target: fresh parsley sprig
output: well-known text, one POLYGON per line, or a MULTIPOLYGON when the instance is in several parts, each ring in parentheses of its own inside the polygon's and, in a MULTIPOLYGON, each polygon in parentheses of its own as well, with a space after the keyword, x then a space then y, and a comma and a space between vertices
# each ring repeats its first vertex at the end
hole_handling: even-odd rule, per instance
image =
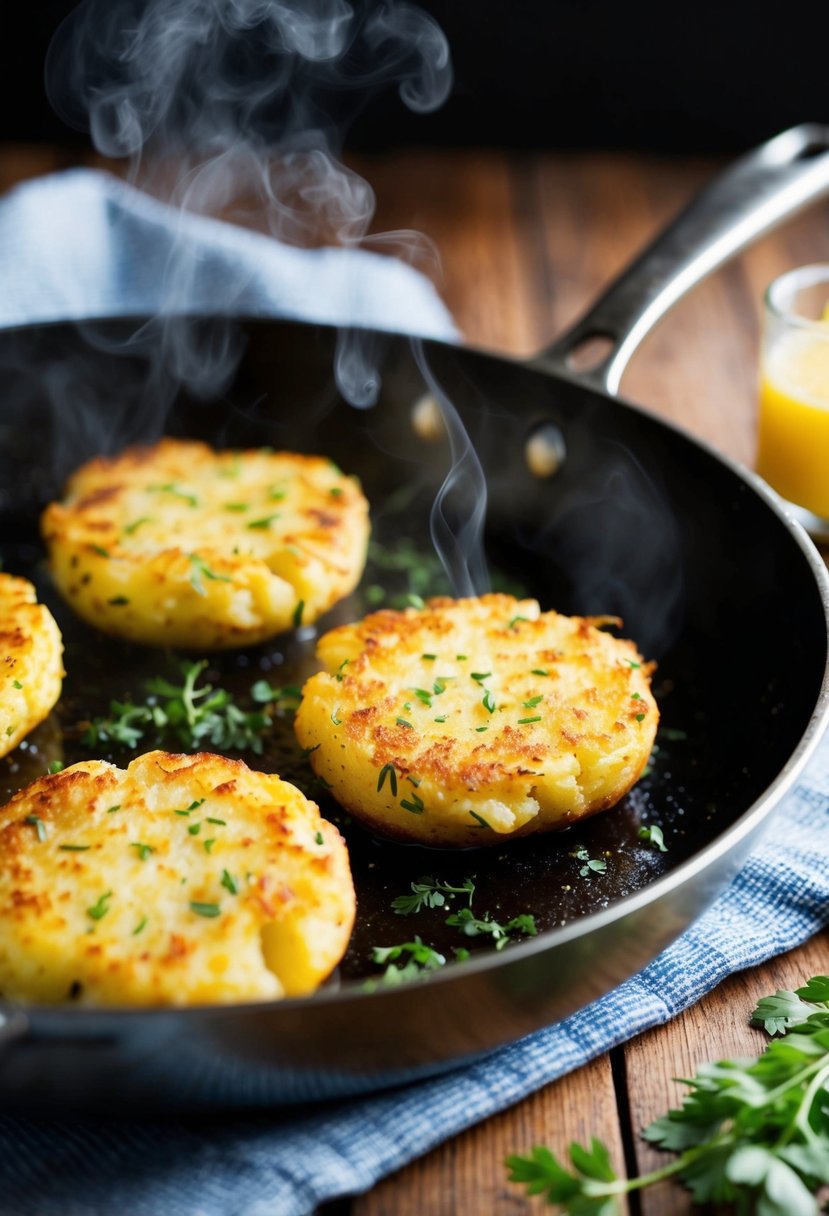
POLYGON ((690 1089, 681 1106, 656 1120, 642 1133, 653 1145, 678 1155, 662 1168, 629 1180, 616 1176, 606 1147, 594 1138, 589 1148, 574 1143, 569 1146, 569 1167, 543 1146, 535 1146, 527 1156, 515 1155, 506 1159, 511 1179, 573 1216, 615 1216, 618 1197, 674 1176, 686 1185, 695 1204, 734 1203, 742 1216, 816 1216, 821 1209, 817 1191, 829 1182, 829 976, 817 976, 794 992, 781 991, 760 1001, 752 1019, 775 1035, 759 1058, 704 1063, 687 1083, 690 1089))

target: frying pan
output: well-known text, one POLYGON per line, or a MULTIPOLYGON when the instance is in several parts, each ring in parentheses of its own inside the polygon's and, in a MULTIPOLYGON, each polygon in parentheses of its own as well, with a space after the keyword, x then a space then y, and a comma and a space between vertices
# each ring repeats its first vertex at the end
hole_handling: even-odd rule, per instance
MULTIPOLYGON (((816 550, 760 480, 677 429, 614 396, 624 365, 644 333, 686 289, 759 233, 829 188, 829 129, 805 125, 780 136, 727 169, 567 335, 529 365, 393 334, 356 333, 360 356, 371 350, 382 381, 376 406, 357 411, 342 399, 331 371, 343 340, 328 326, 208 317, 178 319, 202 351, 221 351, 232 370, 212 393, 180 386, 167 410, 148 409, 170 378, 153 326, 120 319, 7 330, 0 339, 0 496, 6 568, 33 578, 64 629, 68 675, 63 703, 30 743, 0 765, 0 793, 9 794, 59 756, 67 763, 90 756, 74 728, 78 718, 104 711, 111 697, 139 696, 145 675, 175 671, 173 657, 102 639, 57 602, 43 570, 36 515, 77 461, 160 431, 204 435, 218 445, 265 444, 324 453, 361 478, 374 511, 376 546, 362 587, 319 626, 352 619, 387 593, 411 591, 409 553, 429 553, 429 511, 451 463, 446 433, 413 427, 413 409, 426 393, 451 400, 475 445, 489 486, 485 546, 499 585, 530 593, 562 612, 619 614, 642 651, 659 662, 654 684, 663 719, 650 771, 618 808, 560 834, 459 853, 382 843, 348 822, 311 782, 286 721, 278 720, 259 763, 307 787, 348 836, 359 902, 358 922, 347 956, 329 984, 311 998, 270 1003, 160 1010, 2 1007, 0 1099, 10 1106, 226 1110, 339 1097, 406 1082, 457 1064, 573 1012, 642 968, 706 907, 738 867, 817 742, 827 718, 827 576, 816 550), (401 918, 390 904, 423 874, 455 884, 474 879, 476 915, 534 914, 540 933, 497 950, 446 925, 446 907, 401 918), (389 987, 371 958, 371 948, 409 940, 416 934, 452 959, 453 946, 468 946, 471 955, 414 982, 389 987), (605 341, 604 357, 586 372, 574 371, 572 355, 597 335, 605 341), (660 854, 637 837, 643 820, 662 827, 669 852, 660 854), (529 438, 554 455, 541 475, 526 453, 529 438), (605 873, 581 874, 581 850, 607 861, 605 873)), ((212 659, 208 675, 244 699, 256 677, 297 684, 314 669, 313 630, 300 630, 249 652, 212 659)), ((439 590, 429 556, 415 563, 415 591, 439 590)), ((468 508, 456 487, 443 506, 461 524, 468 508)))

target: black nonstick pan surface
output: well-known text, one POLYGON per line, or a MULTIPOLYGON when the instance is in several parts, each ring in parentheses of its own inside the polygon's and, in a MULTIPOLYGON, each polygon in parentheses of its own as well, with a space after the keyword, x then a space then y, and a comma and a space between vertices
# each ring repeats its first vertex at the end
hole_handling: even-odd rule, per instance
MULTIPOLYGON (((481 850, 441 851, 381 842, 350 822, 317 785, 294 739, 289 712, 277 714, 261 755, 244 755, 250 764, 297 782, 341 828, 348 842, 358 897, 358 920, 338 974, 314 997, 267 1004, 151 1011, 5 1008, 0 1033, 0 1096, 7 1106, 218 1108, 300 1102, 366 1091, 436 1072, 566 1015, 642 968, 700 912, 734 871, 818 739, 826 716, 827 578, 816 551, 762 483, 672 427, 568 374, 556 376, 468 350, 391 335, 358 335, 363 353, 370 346, 381 386, 375 406, 357 410, 341 397, 333 371, 343 338, 329 327, 215 317, 174 322, 175 341, 221 355, 227 375, 209 391, 179 388, 169 406, 162 390, 171 382, 170 331, 124 319, 34 327, 0 334, 0 522, 4 569, 32 578, 65 633, 67 678, 62 702, 24 746, 0 763, 0 794, 4 799, 57 759, 66 764, 96 756, 124 765, 133 751, 85 745, 82 724, 117 699, 143 700, 148 675, 177 676, 182 656, 113 642, 78 622, 51 590, 37 529, 38 512, 80 460, 167 432, 206 438, 217 447, 262 446, 323 453, 361 480, 372 508, 374 542, 361 586, 314 629, 300 629, 253 650, 211 657, 204 677, 230 690, 247 709, 255 680, 296 687, 313 671, 316 634, 384 603, 450 590, 429 538, 431 506, 452 462, 445 432, 423 429, 424 394, 452 401, 479 456, 489 492, 484 539, 493 584, 566 613, 618 615, 644 655, 658 662, 653 684, 663 717, 649 771, 618 807, 564 832, 481 850), (496 950, 486 937, 465 937, 447 923, 447 906, 401 918, 391 904, 425 874, 455 886, 474 880, 476 913, 504 922, 531 913, 539 931, 496 950), (372 952, 416 935, 450 960, 427 978, 388 986, 372 952), (560 467, 539 477, 527 441, 553 439, 560 467), (638 835, 643 823, 661 827, 668 852, 661 853, 638 835), (584 853, 606 865, 584 873, 584 853), (453 962, 457 946, 470 956, 453 962)), ((464 513, 457 491, 445 510, 464 513)))

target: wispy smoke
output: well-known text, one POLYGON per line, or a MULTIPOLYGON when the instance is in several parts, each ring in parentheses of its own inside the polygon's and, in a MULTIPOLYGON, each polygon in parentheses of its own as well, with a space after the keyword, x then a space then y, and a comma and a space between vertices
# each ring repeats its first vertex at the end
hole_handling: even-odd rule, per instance
POLYGON ((98 151, 110 157, 129 158, 141 180, 193 210, 223 213, 237 204, 263 218, 273 233, 289 241, 334 236, 351 244, 367 234, 375 207, 369 184, 339 164, 338 156, 351 122, 376 93, 396 85, 403 101, 418 112, 434 109, 446 99, 452 81, 448 44, 434 20, 420 9, 398 0, 353 5, 339 0, 83 0, 57 33, 47 58, 47 90, 57 111, 71 124, 89 130, 98 151), (163 185, 174 155, 177 177, 163 185))
POLYGON ((413 341, 413 352, 419 368, 438 406, 450 446, 451 466, 434 501, 430 518, 430 527, 432 542, 446 570, 454 594, 458 596, 474 596, 489 591, 490 582, 482 542, 487 502, 487 485, 481 462, 456 409, 429 367, 421 343, 413 341))

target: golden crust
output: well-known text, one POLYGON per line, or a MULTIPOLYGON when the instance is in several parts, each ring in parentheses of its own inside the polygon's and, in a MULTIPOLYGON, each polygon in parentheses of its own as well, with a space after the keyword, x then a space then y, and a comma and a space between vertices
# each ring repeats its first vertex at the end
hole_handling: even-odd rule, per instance
POLYGON ((125 771, 100 761, 84 762, 33 782, 0 810, 0 993, 8 1000, 43 1003, 61 1002, 72 996, 83 1004, 157 1006, 274 998, 311 992, 338 963, 347 946, 356 908, 346 848, 338 832, 297 789, 275 776, 252 772, 244 763, 209 754, 177 755, 156 751, 136 758, 125 771))
POLYGON ((49 608, 37 603, 35 588, 26 580, 0 572, 0 757, 5 756, 39 723, 45 719, 60 697, 63 675, 61 634, 49 608))
POLYGON ((165 438, 152 447, 132 447, 116 457, 92 459, 71 477, 64 500, 48 506, 41 521, 56 586, 80 616, 105 632, 146 644, 218 650, 258 643, 300 622, 311 623, 357 585, 364 566, 368 535, 368 506, 358 484, 322 457, 259 450, 217 452, 203 443, 165 438))
POLYGON ((618 639, 598 628, 607 618, 581 618, 541 612, 536 601, 490 594, 473 600, 432 599, 424 610, 381 611, 322 636, 317 653, 326 670, 306 681, 295 729, 316 773, 330 785, 333 796, 352 814, 382 834, 432 845, 477 846, 562 827, 616 803, 637 780, 649 759, 659 713, 649 687, 650 670, 631 641, 618 639))

